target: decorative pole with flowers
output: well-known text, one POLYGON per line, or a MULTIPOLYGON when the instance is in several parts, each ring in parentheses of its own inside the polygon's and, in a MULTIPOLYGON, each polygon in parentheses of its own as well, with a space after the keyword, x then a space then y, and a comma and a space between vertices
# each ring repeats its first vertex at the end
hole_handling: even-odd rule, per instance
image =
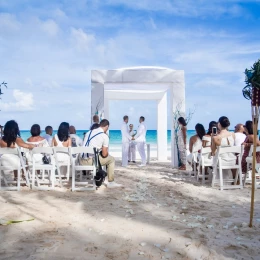
POLYGON ((250 220, 249 227, 252 227, 254 211, 254 203, 255 187, 256 153, 258 125, 259 118, 260 102, 260 58, 258 61, 254 63, 251 69, 246 69, 245 72, 246 77, 245 80, 246 86, 242 89, 243 95, 246 99, 251 100, 251 109, 252 113, 253 129, 254 138, 253 139, 253 150, 252 173, 252 178, 251 197, 250 220))

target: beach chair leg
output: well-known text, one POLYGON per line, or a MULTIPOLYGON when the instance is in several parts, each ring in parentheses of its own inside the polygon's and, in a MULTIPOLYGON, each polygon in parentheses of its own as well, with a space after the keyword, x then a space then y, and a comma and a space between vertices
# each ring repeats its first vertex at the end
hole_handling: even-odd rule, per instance
POLYGON ((221 165, 219 168, 219 174, 220 186, 220 190, 223 191, 223 185, 224 187, 223 182, 223 173, 221 165))
POLYGON ((21 169, 20 167, 17 171, 17 190, 20 191, 20 187, 21 177, 21 169))
POLYGON ((72 191, 75 191, 75 177, 76 173, 73 167, 72 172, 72 191))
POLYGON ((202 184, 205 184, 205 167, 203 164, 202 171, 202 184))

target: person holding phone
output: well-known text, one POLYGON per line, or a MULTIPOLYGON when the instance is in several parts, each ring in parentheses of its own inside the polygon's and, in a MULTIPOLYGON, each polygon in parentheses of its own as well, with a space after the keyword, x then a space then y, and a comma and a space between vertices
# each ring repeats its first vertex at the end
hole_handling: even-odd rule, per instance
POLYGON ((217 134, 217 122, 215 121, 211 121, 209 124, 209 126, 207 134, 203 136, 202 141, 202 147, 211 147, 211 143, 212 137, 213 136, 217 134))

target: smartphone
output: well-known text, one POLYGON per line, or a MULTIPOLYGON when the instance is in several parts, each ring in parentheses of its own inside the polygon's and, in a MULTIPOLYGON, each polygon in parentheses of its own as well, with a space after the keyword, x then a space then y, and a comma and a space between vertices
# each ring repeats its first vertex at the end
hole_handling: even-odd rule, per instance
POLYGON ((212 127, 212 133, 213 135, 217 135, 217 127, 212 127))

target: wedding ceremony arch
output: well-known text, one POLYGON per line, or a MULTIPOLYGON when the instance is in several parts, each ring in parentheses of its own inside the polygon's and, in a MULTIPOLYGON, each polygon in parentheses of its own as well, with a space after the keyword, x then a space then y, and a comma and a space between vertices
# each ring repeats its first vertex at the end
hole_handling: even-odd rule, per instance
POLYGON ((171 138, 171 164, 174 166, 178 166, 178 159, 173 127, 173 111, 181 101, 183 104, 181 113, 185 114, 185 91, 184 70, 173 70, 168 68, 158 67, 131 67, 129 68, 125 68, 109 70, 91 70, 91 117, 96 114, 103 118, 109 119, 109 102, 113 100, 153 100, 157 101, 157 158, 159 161, 163 161, 167 160, 167 120, 168 114, 170 114, 171 138), (171 104, 168 107, 167 103, 167 98, 171 104))

